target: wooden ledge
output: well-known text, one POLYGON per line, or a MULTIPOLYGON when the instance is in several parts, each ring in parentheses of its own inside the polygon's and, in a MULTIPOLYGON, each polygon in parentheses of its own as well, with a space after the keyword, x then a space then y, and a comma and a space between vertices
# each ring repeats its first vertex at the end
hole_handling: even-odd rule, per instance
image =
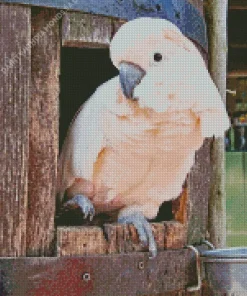
MULTIPOLYGON (((139 242, 138 235, 133 225, 105 224, 103 229, 99 227, 91 226, 57 227, 57 256, 89 255, 98 254, 109 254, 126 253, 140 251, 147 251, 147 248, 142 246, 139 242)), ((170 222, 151 223, 158 248, 158 250, 173 249, 179 249, 184 247, 187 242, 187 226, 176 221, 168 221, 170 222)))

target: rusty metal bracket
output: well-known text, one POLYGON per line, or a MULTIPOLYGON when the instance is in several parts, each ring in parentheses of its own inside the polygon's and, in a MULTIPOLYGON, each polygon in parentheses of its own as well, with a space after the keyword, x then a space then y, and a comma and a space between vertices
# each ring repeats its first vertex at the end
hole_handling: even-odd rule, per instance
POLYGON ((67 296, 71 295, 104 296, 123 296, 146 295, 171 291, 181 290, 190 284, 196 281, 195 263, 192 255, 190 251, 185 249, 173 250, 159 252, 157 258, 150 260, 147 253, 137 253, 113 255, 101 255, 78 257, 22 258, 0 258, 0 295, 5 296, 9 295, 16 296, 37 296, 44 295, 49 296, 60 295, 67 296))
POLYGON ((201 46, 207 52, 208 48, 206 26, 203 16, 200 13, 188 0, 100 0, 89 0, 85 1, 71 0, 25 0, 2 0, 1 3, 11 3, 48 7, 65 10, 71 10, 114 17, 129 20, 142 16, 162 18, 167 19, 178 26, 183 33, 201 46))

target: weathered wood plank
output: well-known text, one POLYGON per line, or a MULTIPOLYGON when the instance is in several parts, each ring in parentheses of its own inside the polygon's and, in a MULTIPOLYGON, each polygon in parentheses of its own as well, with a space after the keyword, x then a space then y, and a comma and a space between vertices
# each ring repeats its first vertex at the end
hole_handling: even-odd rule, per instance
POLYGON ((147 254, 142 253, 122 254, 107 256, 98 255, 65 257, 23 258, 12 259, 0 258, 0 278, 1 296, 5 296, 9 295, 16 296, 38 296, 43 295, 48 296, 61 295, 65 296, 78 295, 93 296, 97 295, 106 296, 110 295, 125 296, 147 295, 154 294, 163 293, 174 290, 181 290, 195 281, 195 277, 192 254, 187 250, 170 250, 161 252, 154 259, 150 260, 147 254))
MULTIPOLYGON (((90 226, 64 227, 57 227, 57 253, 59 256, 72 255, 104 254, 128 253, 133 252, 146 251, 148 250, 146 246, 142 246, 139 241, 136 229, 131 225, 122 225, 114 223, 112 224, 105 224, 104 229, 105 237, 102 228, 90 226)), ((187 236, 187 227, 179 222, 173 221, 168 222, 151 223, 158 250, 161 251, 165 249, 179 249, 185 247, 187 236)))
POLYGON ((207 233, 208 219, 208 203, 211 173, 210 150, 212 139, 206 139, 203 146, 196 154, 195 159, 195 163, 189 175, 187 183, 188 183, 188 187, 189 201, 187 211, 188 209, 188 244, 199 243, 203 239, 204 239, 207 233))
MULTIPOLYGON (((179 291, 168 292, 156 294, 148 295, 145 296, 213 296, 217 295, 210 289, 205 281, 203 281, 201 290, 197 291, 190 292, 184 289, 179 291)), ((227 296, 225 295, 219 294, 221 295, 216 294, 219 296, 227 296)), ((188 286, 191 286, 191 282, 190 285, 188 286)))
POLYGON ((228 72, 227 77, 230 78, 246 77, 247 77, 247 70, 235 70, 237 71, 232 71, 228 72))
POLYGON ((72 12, 67 12, 64 16, 62 22, 62 45, 70 47, 79 47, 100 48, 109 47, 111 37, 112 33, 112 20, 109 18, 101 16, 87 14, 72 12))
POLYGON ((245 0, 229 0, 228 6, 229 4, 229 9, 237 9, 241 10, 243 9, 247 9, 247 1, 245 0))
POLYGON ((187 226, 186 224, 182 224, 178 222, 174 221, 170 221, 168 222, 164 222, 165 230, 164 239, 164 245, 165 249, 178 249, 182 248, 186 245, 187 241, 187 226))
POLYGON ((125 226, 118 224, 113 223, 115 224, 105 224, 104 227, 104 231, 106 235, 108 242, 108 247, 107 252, 108 254, 123 253, 130 252, 147 251, 147 248, 143 247, 139 242, 138 235, 135 228, 131 225, 129 226, 125 226))
POLYGON ((27 205, 27 185, 28 163, 28 107, 30 95, 29 89, 30 85, 31 67, 31 62, 30 51, 26 46, 30 42, 31 34, 31 12, 30 8, 20 6, 0 4, 0 119, 0 201, 0 256, 25 256, 26 250, 26 227, 27 205))
MULTIPOLYGON (((141 245, 139 241, 137 232, 133 225, 125 226, 118 224, 106 224, 104 227, 104 232, 106 233, 107 239, 109 243, 107 252, 110 254, 115 253, 120 253, 140 251, 146 251, 149 249, 146 247, 141 245)), ((152 228, 155 240, 156 241, 158 250, 164 250, 165 236, 165 227, 163 223, 151 223, 152 228)))
POLYGON ((104 236, 102 229, 99 227, 92 227, 94 226, 88 227, 83 226, 79 227, 58 227, 57 232, 57 256, 63 256, 70 255, 68 256, 78 255, 101 254, 105 254, 107 249, 107 243, 104 236))
MULTIPOLYGON (((209 70, 216 85, 221 95, 223 102, 225 102, 226 96, 226 86, 227 64, 227 19, 228 1, 226 0, 220 2, 213 0, 208 0, 207 13, 208 33, 210 46, 209 47, 209 70)), ((225 160, 224 155, 224 137, 215 139, 212 143, 211 153, 212 173, 212 179, 210 191, 209 206, 209 225, 208 227, 210 235, 210 241, 217 247, 224 247, 226 243, 226 213, 225 178, 225 171, 224 164, 225 160)))
POLYGON ((28 190, 29 198, 28 202, 27 241, 27 254, 34 256, 51 254, 51 243, 53 239, 54 225, 55 202, 58 149, 58 133, 59 111, 59 81, 60 51, 59 28, 58 21, 54 21, 56 11, 52 10, 32 8, 32 41, 38 35, 37 42, 33 43, 32 52, 32 86, 31 84, 32 97, 30 101, 30 132, 29 137, 30 145, 29 168, 29 185, 28 190))

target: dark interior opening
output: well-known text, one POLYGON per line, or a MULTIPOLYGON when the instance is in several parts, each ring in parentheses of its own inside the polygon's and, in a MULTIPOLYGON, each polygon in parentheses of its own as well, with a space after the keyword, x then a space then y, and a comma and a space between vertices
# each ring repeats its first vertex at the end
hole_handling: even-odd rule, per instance
MULTIPOLYGON (((59 139, 60 151, 65 138, 71 121, 82 104, 93 94, 97 87, 111 78, 118 75, 118 70, 113 65, 109 57, 109 49, 89 49, 67 48, 62 48, 61 57, 60 90, 60 116, 59 139)), ((88 221, 84 221, 79 210, 73 210, 64 212, 60 212, 58 208, 57 225, 84 225, 90 223, 88 221)), ((167 221, 173 219, 172 210, 172 202, 165 202, 161 207, 158 215, 155 221, 167 221)), ((108 220, 107 215, 102 215, 89 224, 103 224, 108 220)))
POLYGON ((67 48, 62 48, 61 57, 60 91, 60 149, 64 140, 70 123, 76 113, 80 107, 95 91, 97 87, 111 78, 118 75, 118 70, 113 65, 109 57, 109 49, 89 49, 67 48))

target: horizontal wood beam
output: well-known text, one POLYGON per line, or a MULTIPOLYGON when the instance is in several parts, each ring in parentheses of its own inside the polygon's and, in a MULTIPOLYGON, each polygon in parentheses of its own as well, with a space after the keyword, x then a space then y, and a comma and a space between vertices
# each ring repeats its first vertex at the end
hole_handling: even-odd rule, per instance
POLYGON ((1 296, 13 295, 11 296, 28 295, 36 296, 41 295, 51 296, 54 295, 62 295, 66 296, 73 295, 114 295, 123 296, 146 295, 162 293, 173 291, 184 290, 186 286, 190 286, 196 282, 195 265, 194 257, 192 251, 184 249, 159 252, 156 258, 150 260, 147 253, 137 253, 106 256, 98 255, 79 257, 62 257, 58 258, 54 257, 32 258, 0 258, 0 280, 1 296))
POLYGON ((246 49, 247 48, 247 44, 233 43, 229 43, 229 47, 236 49, 246 49))
POLYGON ((247 69, 245 70, 240 70, 232 71, 228 72, 227 77, 228 78, 236 78, 243 77, 247 77, 247 69))
POLYGON ((228 0, 229 9, 231 10, 232 9, 247 9, 247 1, 245 0, 228 0))
POLYGON ((229 10, 247 10, 247 4, 243 5, 231 5, 229 6, 229 10))
POLYGON ((77 47, 100 48, 109 47, 111 36, 112 38, 112 21, 109 17, 97 16, 88 14, 72 12, 67 12, 64 16, 62 22, 62 46, 73 47, 77 47))

